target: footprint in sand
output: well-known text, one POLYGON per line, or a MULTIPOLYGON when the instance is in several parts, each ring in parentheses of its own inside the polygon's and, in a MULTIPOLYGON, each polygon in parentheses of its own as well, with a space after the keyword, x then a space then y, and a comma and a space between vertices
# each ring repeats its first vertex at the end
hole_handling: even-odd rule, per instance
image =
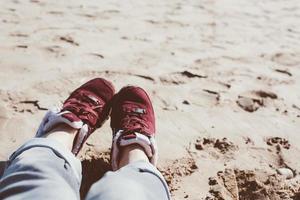
POLYGON ((270 59, 274 62, 275 62, 284 66, 290 66, 288 67, 297 66, 300 64, 300 55, 295 53, 284 53, 280 52, 273 55, 272 54, 270 59))
POLYGON ((299 191, 300 187, 297 181, 293 182, 283 181, 279 175, 275 174, 271 174, 265 171, 261 170, 251 170, 229 169, 228 168, 223 171, 219 171, 215 177, 210 177, 209 180, 210 189, 209 194, 205 199, 218 200, 242 200, 257 199, 261 200, 280 199, 294 199, 298 196, 297 191, 299 191))
POLYGON ((242 95, 239 95, 237 100, 236 102, 239 107, 248 112, 252 112, 256 111, 261 107, 267 106, 266 105, 266 101, 267 99, 271 99, 273 100, 278 99, 278 95, 272 92, 260 90, 256 90, 258 91, 254 91, 248 92, 242 95))
POLYGON ((198 168, 194 159, 192 158, 184 158, 180 159, 177 159, 167 166, 162 168, 159 168, 159 170, 162 174, 164 177, 166 181, 169 186, 170 190, 171 193, 179 189, 181 180, 183 177, 188 176, 195 172, 198 168))
POLYGON ((289 149, 290 149, 291 146, 288 140, 284 138, 278 137, 269 137, 271 138, 267 138, 266 141, 267 145, 271 146, 275 146, 277 148, 278 148, 277 146, 280 146, 280 148, 289 149))
POLYGON ((270 152, 275 152, 278 162, 278 166, 281 167, 287 167, 287 165, 283 156, 282 151, 283 149, 287 150, 290 149, 290 145, 288 141, 289 140, 287 140, 283 138, 277 137, 269 137, 271 138, 266 138, 266 141, 267 145, 271 146, 272 148, 269 149, 270 152))
MULTIPOLYGON (((292 147, 291 146, 288 140, 284 138, 278 137, 268 137, 270 138, 266 138, 266 141, 267 145, 271 147, 271 149, 269 149, 269 152, 273 153, 277 163, 277 165, 275 168, 278 174, 282 175, 284 178, 289 179, 296 177, 297 171, 290 166, 288 161, 287 161, 285 152, 282 150, 288 150, 292 147)), ((274 168, 274 166, 271 167, 274 168)))
POLYGON ((222 158, 220 157, 228 158, 232 158, 234 154, 238 149, 238 146, 233 143, 226 138, 219 139, 213 138, 199 138, 201 139, 197 139, 195 143, 195 149, 197 150, 206 152, 211 156, 217 159, 222 158))

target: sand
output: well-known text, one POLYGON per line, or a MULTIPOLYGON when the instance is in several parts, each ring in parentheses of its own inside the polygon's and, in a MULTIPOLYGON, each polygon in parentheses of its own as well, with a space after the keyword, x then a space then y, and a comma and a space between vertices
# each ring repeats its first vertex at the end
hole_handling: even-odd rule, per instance
MULTIPOLYGON (((0 162, 2 168, 9 155, 18 147, 33 136, 46 110, 61 103, 72 90, 91 78, 103 77, 113 82, 117 90, 128 84, 144 87, 152 98, 156 113, 157 123, 157 138, 160 156, 158 167, 166 178, 174 200, 224 199, 228 200, 269 199, 300 199, 300 147, 300 5, 298 0, 225 0, 221 1, 211 0, 118 1, 76 0, 53 1, 49 0, 1 0, 0 5, 0 162)), ((108 122, 92 135, 79 156, 82 160, 84 178, 81 192, 83 197, 90 185, 110 169, 109 162, 109 150, 111 142, 111 131, 108 122)))

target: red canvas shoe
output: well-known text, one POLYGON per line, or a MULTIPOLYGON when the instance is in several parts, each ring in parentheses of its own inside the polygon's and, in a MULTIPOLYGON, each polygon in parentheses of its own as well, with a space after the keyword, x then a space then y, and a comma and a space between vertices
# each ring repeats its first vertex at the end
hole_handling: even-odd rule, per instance
POLYGON ((119 93, 114 97, 112 105, 111 122, 111 126, 113 133, 113 138, 112 153, 111 157, 112 165, 113 170, 117 170, 118 166, 119 158, 119 151, 120 147, 121 147, 133 144, 138 144, 144 148, 144 150, 148 157, 150 162, 154 165, 156 165, 157 157, 157 149, 154 138, 155 136, 155 119, 153 107, 149 97, 145 91, 141 88, 132 86, 128 86, 121 89, 119 93))
POLYGON ((110 108, 109 104, 114 94, 114 88, 112 84, 106 80, 101 78, 98 78, 91 80, 81 86, 71 93, 71 94, 64 103, 62 109, 58 108, 48 111, 41 124, 37 132, 36 137, 40 137, 44 135, 58 125, 64 123, 78 130, 73 143, 73 147, 72 152, 77 155, 87 138, 108 119, 110 108))

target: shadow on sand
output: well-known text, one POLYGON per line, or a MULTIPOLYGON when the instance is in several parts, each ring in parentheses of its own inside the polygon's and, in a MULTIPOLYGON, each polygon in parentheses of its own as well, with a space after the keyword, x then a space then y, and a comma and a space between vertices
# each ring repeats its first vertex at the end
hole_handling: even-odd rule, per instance
POLYGON ((111 166, 110 166, 109 162, 108 162, 101 158, 96 158, 98 159, 87 160, 83 160, 82 163, 82 182, 80 192, 81 199, 84 199, 92 184, 99 180, 107 171, 111 170, 111 166))
POLYGON ((4 172, 6 165, 7 161, 0 161, 0 178, 1 178, 4 172))

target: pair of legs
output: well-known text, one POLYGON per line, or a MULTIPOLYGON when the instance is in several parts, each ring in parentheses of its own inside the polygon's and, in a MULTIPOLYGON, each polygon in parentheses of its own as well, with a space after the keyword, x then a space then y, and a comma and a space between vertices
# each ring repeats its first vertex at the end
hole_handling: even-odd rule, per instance
POLYGON ((56 112, 48 113, 41 124, 36 137, 27 142, 11 155, 6 169, 0 181, 0 199, 80 199, 79 191, 81 182, 81 163, 75 156, 81 148, 83 143, 87 138, 104 120, 108 115, 105 106, 113 104, 111 119, 111 126, 113 130, 113 145, 112 158, 114 171, 106 173, 103 178, 93 185, 87 195, 86 199, 103 199, 108 200, 131 199, 148 200, 152 199, 165 200, 170 199, 168 188, 162 176, 153 163, 154 152, 153 141, 154 120, 149 102, 143 95, 144 91, 139 88, 130 87, 122 90, 117 95, 106 98, 110 94, 107 88, 108 83, 101 79, 94 79, 74 91, 64 104, 63 108, 56 112))
MULTIPOLYGON (((133 163, 137 161, 149 162, 148 158, 141 146, 137 145, 138 144, 134 144, 132 145, 126 146, 122 148, 121 153, 121 157, 119 163, 119 168, 120 168, 128 164, 133 163)), ((57 127, 52 133, 47 136, 46 137, 46 138, 50 138, 55 140, 60 143, 64 146, 71 151, 72 149, 75 134, 77 130, 65 125, 64 125, 57 127)))

